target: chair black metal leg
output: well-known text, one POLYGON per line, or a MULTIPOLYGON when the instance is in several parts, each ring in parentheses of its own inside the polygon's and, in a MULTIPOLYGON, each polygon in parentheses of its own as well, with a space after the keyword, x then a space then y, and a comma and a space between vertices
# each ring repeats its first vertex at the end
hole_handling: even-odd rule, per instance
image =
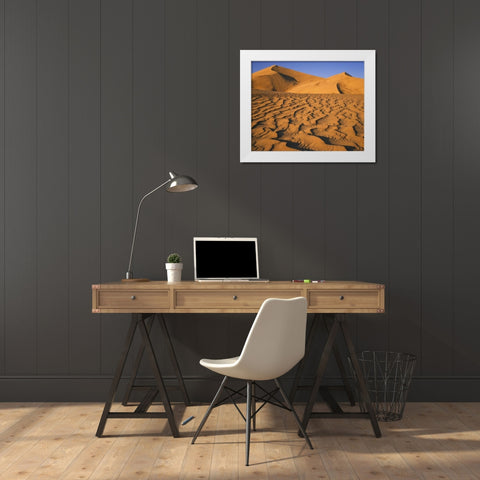
POLYGON ((252 385, 252 393, 251 398, 252 406, 251 410, 252 414, 252 427, 253 431, 256 431, 256 416, 255 414, 256 410, 255 387, 255 383, 253 380, 252 385))
POLYGON ((220 396, 220 395, 224 388, 224 386, 229 376, 225 376, 222 381, 220 386, 204 416, 199 425, 192 439, 191 444, 194 444, 200 432, 209 416, 211 412, 215 406, 220 396))
POLYGON ((288 408, 290 409, 294 416, 296 422, 303 437, 305 438, 306 442, 310 449, 314 449, 309 438, 305 430, 302 425, 298 416, 293 406, 288 397, 281 386, 280 381, 279 383, 278 379, 274 379, 275 383, 281 394, 288 408))
POLYGON ((124 346, 123 352, 118 364, 111 386, 104 408, 96 433, 97 438, 102 436, 108 416, 110 412, 110 409, 115 397, 122 373, 124 369, 127 358, 133 342, 133 340, 138 323, 138 317, 134 315, 131 322, 124 346))
POLYGON ((246 402, 247 400, 246 409, 246 466, 250 465, 249 464, 249 451, 250 447, 251 419, 251 411, 252 389, 252 381, 248 380, 247 383, 247 397, 246 402))
POLYGON ((341 327, 344 338, 351 360, 353 368, 357 377, 360 395, 368 413, 375 436, 379 439, 382 435, 378 423, 374 409, 371 403, 366 384, 364 378, 363 373, 358 360, 353 343, 350 338, 348 332, 344 323, 342 323, 341 327))
POLYGON ((178 429, 175 423, 174 416, 166 389, 163 380, 149 335, 143 318, 139 322, 140 330, 148 352, 150 357, 151 362, 154 375, 161 400, 164 406, 166 416, 173 436, 178 438, 179 434, 178 429))

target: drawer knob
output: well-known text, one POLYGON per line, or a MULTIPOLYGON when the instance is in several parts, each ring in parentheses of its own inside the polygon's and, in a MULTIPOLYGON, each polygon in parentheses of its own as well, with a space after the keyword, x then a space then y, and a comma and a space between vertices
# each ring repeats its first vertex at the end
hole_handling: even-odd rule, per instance
POLYGON ((344 300, 344 296, 342 295, 340 295, 339 299, 342 300, 344 300))
POLYGON ((131 300, 135 300, 136 298, 135 294, 134 296, 133 294, 131 297, 131 300))
POLYGON ((233 300, 237 300, 238 297, 235 295, 233 295, 233 300))

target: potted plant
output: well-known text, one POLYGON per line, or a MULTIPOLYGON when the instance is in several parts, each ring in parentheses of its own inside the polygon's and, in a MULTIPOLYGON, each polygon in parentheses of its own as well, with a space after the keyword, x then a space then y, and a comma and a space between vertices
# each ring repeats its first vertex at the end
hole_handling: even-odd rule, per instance
POLYGON ((171 253, 167 258, 165 265, 167 272, 167 280, 169 283, 176 282, 181 282, 181 277, 183 266, 182 260, 181 256, 177 253, 171 253))

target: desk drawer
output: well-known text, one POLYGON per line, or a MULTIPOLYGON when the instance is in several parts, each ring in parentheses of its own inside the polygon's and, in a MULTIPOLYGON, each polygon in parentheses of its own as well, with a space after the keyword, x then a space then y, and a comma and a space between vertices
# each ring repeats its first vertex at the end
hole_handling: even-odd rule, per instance
POLYGON ((162 291, 134 290, 99 290, 97 295, 98 309, 116 309, 135 310, 143 308, 159 309, 160 308, 168 308, 169 304, 169 291, 167 290, 162 291))
POLYGON ((266 290, 260 291, 252 290, 252 291, 241 289, 237 290, 179 290, 175 291, 175 308, 182 309, 214 309, 249 308, 259 308, 265 299, 270 298, 291 298, 303 295, 301 290, 266 290))
POLYGON ((357 290, 353 291, 331 290, 312 290, 308 292, 308 303, 310 308, 352 309, 376 309, 383 308, 380 298, 378 290, 357 290))

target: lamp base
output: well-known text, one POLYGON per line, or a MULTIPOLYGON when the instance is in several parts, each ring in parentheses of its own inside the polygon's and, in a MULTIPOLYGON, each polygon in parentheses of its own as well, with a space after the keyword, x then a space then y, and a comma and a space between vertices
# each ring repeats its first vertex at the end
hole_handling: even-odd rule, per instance
POLYGON ((149 282, 150 280, 146 278, 124 278, 123 277, 122 282, 149 282))

